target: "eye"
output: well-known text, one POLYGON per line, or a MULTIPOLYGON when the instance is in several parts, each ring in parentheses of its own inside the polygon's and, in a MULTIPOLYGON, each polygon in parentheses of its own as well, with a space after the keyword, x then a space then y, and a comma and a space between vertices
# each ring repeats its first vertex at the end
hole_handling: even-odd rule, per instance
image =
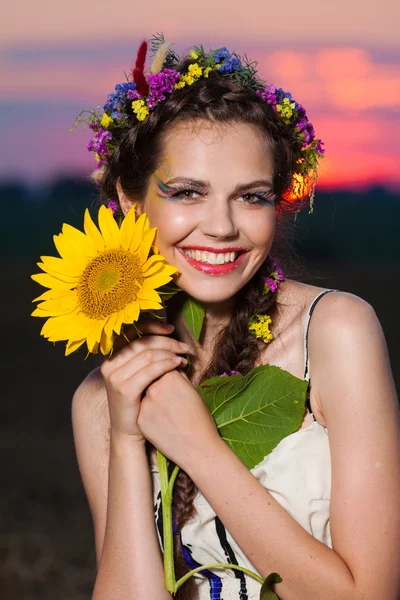
POLYGON ((199 194, 199 192, 195 190, 191 189, 185 189, 177 192, 172 195, 172 198, 191 199, 197 199, 192 197, 193 194, 199 194))
POLYGON ((272 191, 264 191, 266 192, 250 193, 241 194, 240 198, 243 198, 246 203, 253 205, 273 205, 277 197, 272 191))
POLYGON ((179 201, 185 201, 198 200, 201 195, 206 192, 196 189, 186 188, 178 189, 180 188, 173 188, 171 185, 169 193, 162 196, 166 199, 174 201, 174 200, 179 201), (193 196, 195 194, 198 196, 193 196))

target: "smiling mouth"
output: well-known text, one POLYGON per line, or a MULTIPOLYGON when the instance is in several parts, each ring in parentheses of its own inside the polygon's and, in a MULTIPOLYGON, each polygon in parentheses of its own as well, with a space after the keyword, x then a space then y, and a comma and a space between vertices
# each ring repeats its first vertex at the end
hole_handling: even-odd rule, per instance
POLYGON ((195 250, 181 248, 186 255, 195 260, 206 264, 215 265, 221 265, 227 263, 232 263, 236 260, 239 255, 239 251, 223 252, 217 253, 209 251, 195 250))
POLYGON ((210 275, 221 275, 226 274, 237 268, 243 261, 249 251, 243 248, 205 249, 202 247, 192 248, 194 247, 177 247, 189 264, 196 269, 210 275))

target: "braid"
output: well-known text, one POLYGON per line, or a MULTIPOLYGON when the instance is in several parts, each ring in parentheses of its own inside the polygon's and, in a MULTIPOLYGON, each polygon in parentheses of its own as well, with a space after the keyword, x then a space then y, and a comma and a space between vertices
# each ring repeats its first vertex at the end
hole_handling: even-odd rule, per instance
MULTIPOLYGON (((248 283, 237 294, 234 308, 228 324, 218 335, 212 355, 213 357, 201 377, 201 381, 234 370, 238 371, 243 375, 248 373, 254 366, 265 344, 250 333, 248 327, 250 317, 255 314, 273 316, 277 309, 275 293, 263 294, 264 278, 270 274, 271 268, 270 260, 267 260, 248 283)), ((176 533, 174 541, 175 553, 175 565, 177 578, 181 577, 190 570, 184 558, 180 535, 183 527, 195 517, 196 513, 194 502, 198 490, 194 483, 185 472, 180 471, 175 484, 173 505, 176 527, 176 533)), ((178 600, 193 600, 197 599, 195 579, 191 578, 179 589, 178 600)))

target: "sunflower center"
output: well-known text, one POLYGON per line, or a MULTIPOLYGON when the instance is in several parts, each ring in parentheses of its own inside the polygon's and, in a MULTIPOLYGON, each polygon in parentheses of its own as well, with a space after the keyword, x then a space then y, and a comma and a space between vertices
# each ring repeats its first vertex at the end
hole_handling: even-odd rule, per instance
POLYGON ((140 289, 144 279, 140 263, 139 256, 121 249, 115 249, 102 252, 89 263, 83 272, 77 288, 80 308, 85 315, 92 319, 101 319, 124 308, 130 303, 137 299, 137 293, 140 289))

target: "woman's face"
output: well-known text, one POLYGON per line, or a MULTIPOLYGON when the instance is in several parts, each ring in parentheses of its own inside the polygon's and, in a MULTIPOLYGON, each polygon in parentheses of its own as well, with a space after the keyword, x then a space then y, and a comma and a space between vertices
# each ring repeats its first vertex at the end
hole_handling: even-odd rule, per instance
POLYGON ((275 226, 274 196, 272 192, 272 157, 260 133, 250 125, 236 124, 217 126, 199 120, 194 124, 182 123, 174 126, 173 132, 166 136, 162 161, 150 179, 147 195, 143 203, 137 207, 137 213, 144 211, 148 215, 151 227, 157 227, 156 244, 167 262, 177 267, 176 283, 190 295, 203 303, 221 303, 229 300, 248 282, 268 255, 272 244, 275 226))

